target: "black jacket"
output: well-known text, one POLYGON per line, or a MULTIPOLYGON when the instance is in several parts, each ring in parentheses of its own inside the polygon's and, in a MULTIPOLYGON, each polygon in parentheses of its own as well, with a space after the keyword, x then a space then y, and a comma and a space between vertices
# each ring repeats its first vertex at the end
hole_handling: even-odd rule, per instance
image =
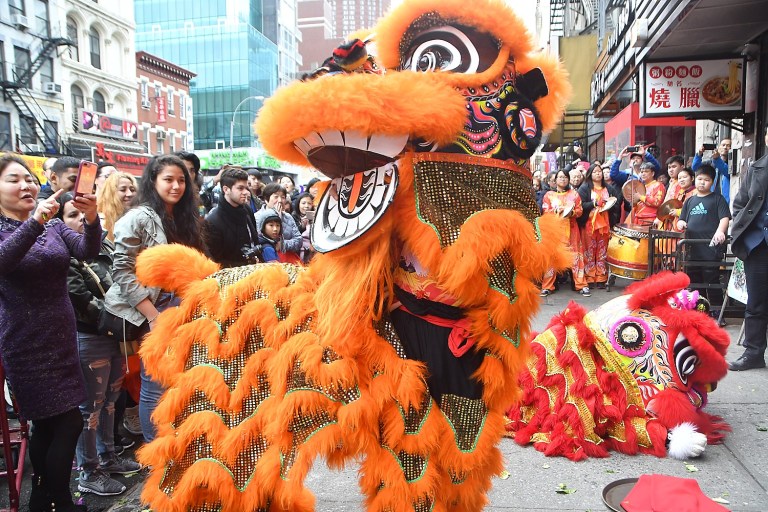
MULTIPOLYGON (((583 211, 582 216, 577 219, 579 226, 583 227, 586 223, 592 210, 595 208, 591 198, 591 189, 586 181, 579 187, 578 192, 582 202, 583 211)), ((608 211, 609 215, 609 223, 611 228, 619 222, 621 214, 621 204, 623 199, 619 190, 611 184, 605 184, 610 197, 616 197, 618 202, 608 211)))
POLYGON ((110 241, 104 238, 99 256, 92 261, 86 262, 71 258, 67 277, 68 293, 74 310, 77 323, 77 331, 85 333, 98 334, 97 325, 100 311, 103 307, 105 293, 113 283, 111 275, 112 257, 113 246, 110 241))
POLYGON ((244 255, 243 248, 258 244, 258 233, 253 216, 249 208, 245 206, 234 207, 223 199, 207 216, 204 223, 205 240, 212 259, 225 267, 241 266, 250 263, 244 255))
POLYGON ((744 241, 743 236, 747 229, 754 221, 768 195, 768 154, 752 163, 745 176, 742 176, 739 190, 733 202, 733 224, 731 229, 732 243, 732 253, 744 261, 748 254, 744 241))

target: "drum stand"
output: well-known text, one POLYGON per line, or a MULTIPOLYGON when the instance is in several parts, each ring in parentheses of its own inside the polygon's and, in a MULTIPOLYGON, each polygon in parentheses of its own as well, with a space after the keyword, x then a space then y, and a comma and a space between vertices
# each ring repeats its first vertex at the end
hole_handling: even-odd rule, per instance
MULTIPOLYGON (((18 512, 20 508, 20 494, 24 463, 26 456, 29 434, 27 421, 19 416, 19 426, 10 426, 6 405, 4 395, 0 409, 0 425, 1 435, 0 442, 2 446, 5 468, 0 474, 0 478, 5 478, 8 484, 9 508, 0 510, 0 512, 18 512)), ((5 382, 5 374, 4 369, 0 360, 0 383, 5 382)))

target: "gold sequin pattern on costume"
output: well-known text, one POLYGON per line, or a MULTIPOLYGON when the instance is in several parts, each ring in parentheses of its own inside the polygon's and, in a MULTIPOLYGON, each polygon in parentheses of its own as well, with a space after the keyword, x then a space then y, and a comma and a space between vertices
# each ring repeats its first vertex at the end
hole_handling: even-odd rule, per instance
POLYGON ((299 391, 312 391, 320 393, 326 396, 330 400, 346 405, 359 399, 361 395, 358 387, 350 388, 346 388, 340 385, 332 387, 320 386, 312 381, 301 367, 301 360, 295 359, 287 379, 287 388, 286 395, 299 391))
POLYGON ((471 399, 451 394, 444 394, 441 399, 440 408, 453 430, 457 447, 464 452, 473 451, 484 426, 488 410, 482 399, 471 399))
POLYGON ((375 323, 374 328, 378 335, 383 338, 386 342, 394 348, 398 356, 402 359, 408 359, 404 348, 389 318, 387 317, 375 323))
MULTIPOLYGON (((414 20, 410 25, 401 38, 398 49, 400 58, 400 69, 404 67, 408 51, 415 36, 430 28, 438 27, 452 24, 452 20, 446 20, 436 12, 432 11, 423 14, 414 20)), ((500 41, 494 37, 498 49, 503 46, 500 41)))
POLYGON ((500 161, 463 155, 451 155, 452 161, 442 161, 440 155, 421 153, 413 156, 414 184, 417 214, 420 220, 430 225, 438 235, 442 249, 452 245, 458 240, 462 225, 473 215, 484 210, 506 209, 518 211, 532 224, 540 214, 532 191, 530 178, 523 172, 514 170, 500 161))
POLYGON ((227 470, 232 476, 235 486, 241 491, 248 485, 255 472, 257 463, 267 450, 268 442, 261 436, 251 442, 248 447, 240 453, 232 467, 226 466, 214 453, 214 449, 203 434, 188 445, 184 454, 179 460, 171 460, 167 463, 165 473, 160 484, 160 489, 170 497, 176 486, 188 469, 194 464, 204 459, 215 462, 227 470))
POLYGON ((230 412, 216 407, 210 399, 206 396, 204 392, 198 389, 193 393, 184 409, 177 415, 171 426, 176 430, 188 417, 197 412, 206 411, 212 411, 219 415, 228 428, 232 429, 253 415, 258 407, 264 400, 270 396, 270 387, 266 374, 259 374, 258 379, 259 383, 257 388, 251 388, 250 392, 243 401, 240 412, 230 412))
MULTIPOLYGON (((550 331, 545 331, 531 342, 540 345, 545 349, 546 365, 546 373, 548 377, 558 375, 562 376, 562 381, 559 385, 544 386, 538 382, 537 357, 529 358, 527 366, 537 387, 548 393, 550 410, 554 411, 560 395, 566 404, 571 404, 578 412, 584 439, 595 444, 601 444, 604 440, 595 433, 596 426, 595 418, 584 399, 574 395, 569 391, 576 383, 572 370, 563 366, 558 359, 558 338, 550 331)), ((591 318, 587 315, 584 322, 596 336, 595 347, 603 360, 601 364, 619 376, 621 382, 627 393, 627 408, 639 407, 643 408, 642 400, 631 375, 622 368, 611 345, 590 322, 591 318)), ((566 338, 561 352, 569 351, 574 353, 587 376, 587 382, 580 387, 588 385, 598 385, 597 372, 597 364, 590 351, 581 349, 576 328, 571 326, 566 326, 566 338)), ((625 421, 631 423, 636 432, 638 445, 642 447, 651 447, 650 435, 647 430, 647 418, 634 416, 628 419, 612 421, 607 426, 607 435, 620 442, 626 442, 626 432, 625 421)), ((551 439, 547 433, 540 432, 533 435, 531 441, 548 443, 551 439)), ((524 406, 522 413, 523 420, 529 422, 535 411, 531 406, 524 406)), ((609 395, 604 395, 605 405, 610 405, 609 395)), ((601 423, 609 420, 600 419, 601 423)), ((576 428, 570 424, 568 428, 576 428)))
MULTIPOLYGON (((518 348, 521 341, 520 327, 515 327, 514 332, 512 332, 507 329, 500 329, 496 326, 495 326, 492 318, 489 313, 488 317, 488 321, 491 328, 495 333, 501 336, 511 343, 518 348)), ((499 357, 494 354, 487 353, 486 356, 499 357)))
POLYGON ((398 453, 396 453, 389 447, 382 443, 382 447, 384 448, 395 458, 403 472, 404 477, 409 484, 419 480, 423 475, 426 470, 428 464, 428 460, 417 454, 415 454, 402 450, 398 453))
POLYGON ((323 428, 336 423, 336 420, 332 418, 326 411, 320 411, 313 414, 301 415, 293 418, 287 430, 293 434, 292 439, 292 445, 290 451, 282 454, 281 469, 281 478, 288 479, 288 475, 295 462, 298 453, 299 447, 305 443, 310 437, 323 428))
POLYGON ((517 294, 515 288, 515 282, 517 275, 514 262, 511 255, 508 250, 504 250, 490 262, 491 270, 487 278, 491 287, 506 296, 509 300, 510 304, 514 304, 517 300, 517 294))
POLYGON ((407 413, 399 402, 397 405, 404 420, 405 432, 406 435, 415 435, 420 432, 428 416, 433 411, 433 401, 430 395, 426 391, 426 382, 425 385, 425 395, 418 409, 416 409, 413 405, 409 405, 407 413))
MULTIPOLYGON (((264 348, 264 341, 259 327, 254 327, 250 332, 244 348, 232 359, 228 359, 217 357, 213 358, 209 357, 209 352, 207 347, 198 343, 193 344, 184 369, 185 372, 196 366, 205 365, 213 366, 217 368, 222 372, 225 381, 230 390, 235 388, 242 375, 242 372, 248 359, 260 350, 264 348)), ((222 326, 222 337, 226 335, 226 331, 237 318, 233 316, 228 318, 222 326)))

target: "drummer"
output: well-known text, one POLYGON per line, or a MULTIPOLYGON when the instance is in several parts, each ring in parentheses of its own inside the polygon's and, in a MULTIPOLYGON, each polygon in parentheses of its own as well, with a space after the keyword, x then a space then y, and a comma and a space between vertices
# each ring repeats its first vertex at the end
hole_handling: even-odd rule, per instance
MULTIPOLYGON (((568 245, 573 254, 573 259, 571 270, 574 288, 585 297, 591 295, 585 276, 585 264, 583 251, 577 219, 582 215, 583 211, 581 199, 577 191, 570 187, 570 176, 562 169, 556 173, 556 189, 546 193, 543 199, 542 208, 544 213, 550 212, 567 218, 568 220, 565 226, 568 245)), ((542 285, 541 296, 546 297, 554 291, 556 278, 554 270, 550 270, 545 276, 542 285)))
POLYGON ((631 212, 627 219, 628 224, 638 226, 651 226, 656 218, 657 210, 663 201, 666 193, 665 186, 654 179, 655 173, 655 168, 651 163, 647 162, 641 165, 639 172, 640 179, 645 187, 645 193, 637 196, 631 212))

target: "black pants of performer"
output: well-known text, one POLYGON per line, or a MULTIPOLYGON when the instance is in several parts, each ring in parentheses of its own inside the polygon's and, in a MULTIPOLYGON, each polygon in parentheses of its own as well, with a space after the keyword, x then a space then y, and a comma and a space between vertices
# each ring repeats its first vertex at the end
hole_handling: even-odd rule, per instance
MULTIPOLYGON (((451 351, 448 345, 448 339, 452 328, 435 325, 401 310, 396 310, 391 313, 391 320, 400 339, 408 358, 424 362, 428 368, 427 383, 431 395, 437 404, 441 405, 442 394, 450 394, 471 399, 478 399, 482 397, 483 385, 471 376, 477 371, 484 359, 483 353, 471 349, 460 357, 456 357, 451 351)), ((397 298, 412 312, 419 315, 429 314, 448 319, 461 319, 464 313, 458 308, 417 298, 399 289, 395 289, 397 298)))
POLYGON ((38 420, 33 420, 29 448, 29 454, 35 476, 41 478, 43 488, 51 499, 57 505, 56 510, 66 510, 73 506, 72 497, 69 484, 77 442, 83 428, 83 419, 78 407, 54 417, 38 420))
POLYGON ((752 360, 763 360, 767 342, 766 333, 768 329, 768 245, 763 241, 759 246, 752 250, 744 263, 746 281, 748 296, 744 323, 745 327, 744 356, 752 360))

